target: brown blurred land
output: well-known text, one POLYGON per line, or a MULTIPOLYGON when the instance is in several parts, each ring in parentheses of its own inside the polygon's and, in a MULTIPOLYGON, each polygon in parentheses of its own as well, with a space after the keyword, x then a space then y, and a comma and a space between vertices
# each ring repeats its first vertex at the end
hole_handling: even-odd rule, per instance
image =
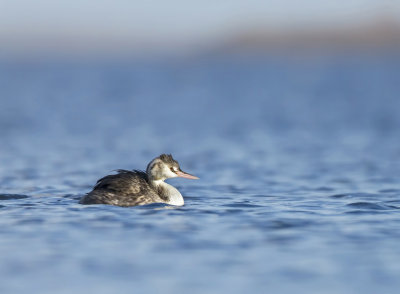
POLYGON ((265 28, 255 27, 241 30, 230 36, 213 49, 217 51, 232 53, 239 52, 290 52, 294 50, 298 52, 349 52, 353 51, 378 52, 388 51, 400 53, 400 22, 394 18, 389 18, 381 17, 371 21, 362 23, 348 24, 341 26, 330 26, 300 27, 296 28, 272 30, 265 28))

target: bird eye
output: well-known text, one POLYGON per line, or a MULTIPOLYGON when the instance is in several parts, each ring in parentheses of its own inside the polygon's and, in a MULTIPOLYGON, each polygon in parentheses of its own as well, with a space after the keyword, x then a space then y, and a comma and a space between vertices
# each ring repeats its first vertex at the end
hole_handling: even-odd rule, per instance
POLYGON ((170 170, 175 173, 175 171, 176 171, 174 167, 170 167, 170 170))

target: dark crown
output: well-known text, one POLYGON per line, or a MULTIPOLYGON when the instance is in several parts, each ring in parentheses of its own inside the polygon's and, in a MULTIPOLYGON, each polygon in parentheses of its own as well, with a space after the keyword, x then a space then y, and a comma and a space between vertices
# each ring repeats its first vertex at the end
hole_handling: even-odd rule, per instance
POLYGON ((165 163, 170 164, 175 164, 173 163, 177 164, 177 161, 173 159, 173 158, 171 154, 163 154, 158 157, 165 163))

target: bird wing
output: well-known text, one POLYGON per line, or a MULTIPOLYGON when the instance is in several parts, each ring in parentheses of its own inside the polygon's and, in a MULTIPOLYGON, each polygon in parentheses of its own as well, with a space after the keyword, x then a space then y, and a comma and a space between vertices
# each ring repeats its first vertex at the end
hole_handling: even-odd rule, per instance
POLYGON ((83 203, 86 204, 98 203, 109 204, 124 206, 128 206, 141 205, 156 202, 162 202, 155 190, 148 184, 147 178, 147 174, 141 171, 136 170, 132 171, 122 170, 118 170, 116 174, 106 176, 98 180, 92 191, 86 195, 83 203))

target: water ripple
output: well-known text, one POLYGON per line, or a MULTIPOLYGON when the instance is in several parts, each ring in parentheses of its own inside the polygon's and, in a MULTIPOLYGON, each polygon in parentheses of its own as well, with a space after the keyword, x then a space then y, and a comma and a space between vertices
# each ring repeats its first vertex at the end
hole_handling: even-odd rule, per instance
POLYGON ((391 206, 383 204, 374 203, 370 202, 356 202, 348 204, 346 206, 354 208, 362 209, 375 210, 384 210, 399 209, 399 208, 395 206, 391 206))
POLYGON ((18 194, 0 194, 0 201, 3 200, 11 200, 24 199, 29 197, 29 196, 18 194))
POLYGON ((233 203, 229 204, 225 204, 221 206, 227 207, 231 207, 246 208, 258 208, 263 206, 259 205, 248 203, 233 203))
POLYGON ((335 198, 358 198, 362 199, 367 198, 365 199, 372 198, 379 198, 379 194, 367 193, 347 193, 345 194, 338 194, 330 196, 330 197, 335 198))

